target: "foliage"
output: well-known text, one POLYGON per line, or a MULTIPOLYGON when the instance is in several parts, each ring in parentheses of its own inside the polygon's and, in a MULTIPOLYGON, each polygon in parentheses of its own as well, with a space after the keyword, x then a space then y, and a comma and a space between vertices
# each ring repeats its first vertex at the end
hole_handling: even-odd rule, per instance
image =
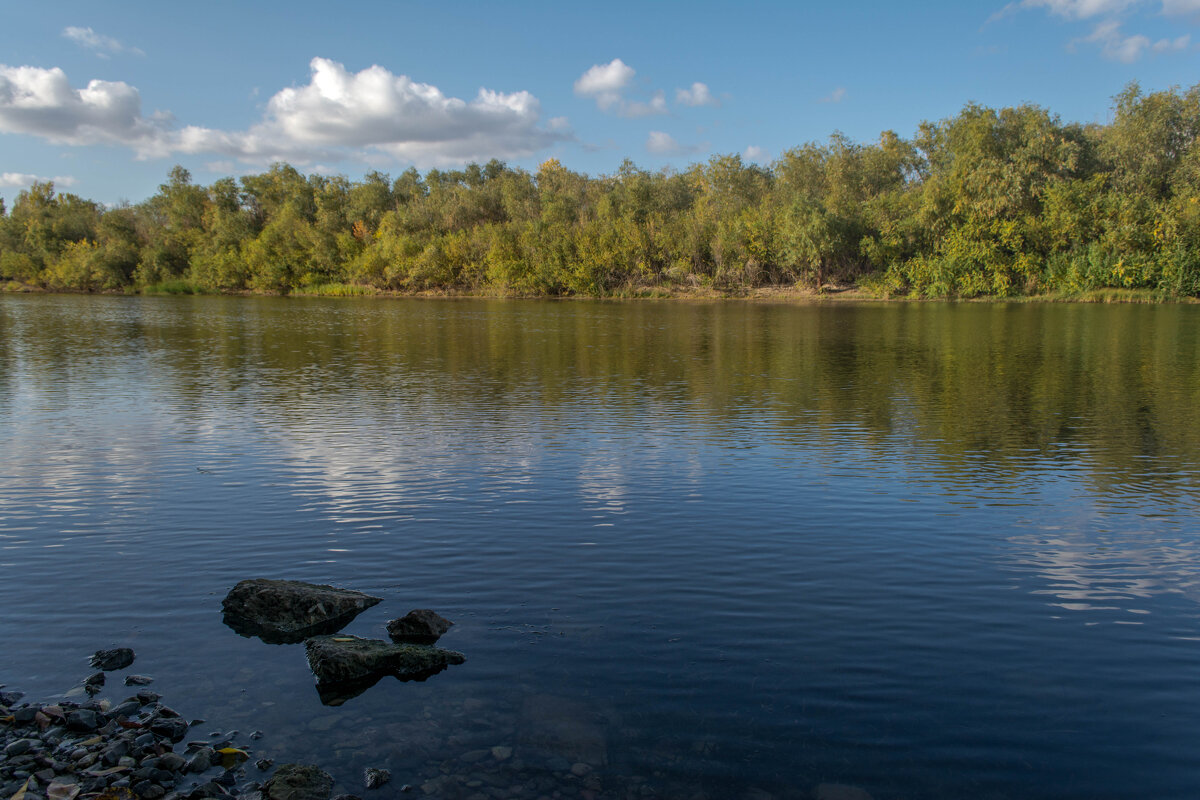
POLYGON ((768 168, 723 155, 683 170, 644 171, 627 160, 614 174, 589 177, 550 158, 533 173, 494 161, 457 170, 406 171, 395 179, 375 171, 355 183, 342 176, 304 175, 285 163, 263 173, 199 186, 182 166, 172 169, 156 195, 138 205, 107 208, 39 182, 19 194, 9 208, 0 200, 0 284, 77 291, 227 292, 242 291, 336 295, 399 291, 534 295, 651 296, 692 289, 736 293, 755 287, 802 285, 818 291, 854 283, 879 294, 948 297, 1045 295, 1057 297, 1200 296, 1200 87, 1145 93, 1133 83, 1114 98, 1113 121, 1106 126, 1065 123, 1045 109, 1029 105, 995 110, 970 103, 951 119, 923 123, 911 141, 886 130, 875 143, 856 143, 842 134, 787 150, 768 168))

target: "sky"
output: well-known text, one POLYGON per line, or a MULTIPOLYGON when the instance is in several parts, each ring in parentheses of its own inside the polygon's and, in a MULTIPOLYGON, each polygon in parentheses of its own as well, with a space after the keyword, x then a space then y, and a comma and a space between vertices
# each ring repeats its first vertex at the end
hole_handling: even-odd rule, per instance
POLYGON ((0 0, 0 197, 10 200, 35 180, 54 180, 57 189, 106 203, 139 202, 154 193, 174 164, 184 165, 199 183, 264 170, 279 160, 303 170, 358 178, 374 169, 394 176, 408 168, 446 168, 493 158, 533 170, 549 157, 589 175, 613 173, 627 157, 646 169, 677 168, 724 153, 767 165, 785 150, 841 132, 857 141, 875 141, 885 129, 909 138, 922 121, 951 117, 970 101, 997 108, 1032 102, 1070 121, 1105 123, 1111 116, 1112 97, 1133 80, 1149 91, 1200 84, 1200 0, 1036 0, 908 3, 844 2, 607 2, 602 6, 569 2, 224 2, 193 3, 0 0))

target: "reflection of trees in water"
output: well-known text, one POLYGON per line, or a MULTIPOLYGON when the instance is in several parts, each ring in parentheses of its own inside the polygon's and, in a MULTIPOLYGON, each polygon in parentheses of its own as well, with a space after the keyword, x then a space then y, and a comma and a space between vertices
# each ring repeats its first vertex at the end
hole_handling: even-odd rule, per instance
POLYGON ((445 437, 447 450, 472 426, 483 425, 510 450, 572 433, 575 415, 596 415, 647 437, 657 430, 698 431, 718 444, 753 441, 837 451, 849 440, 886 458, 919 458, 929 475, 1020 482, 1028 469, 1083 470, 1097 493, 1155 493, 1160 502, 1195 503, 1200 487, 1200 314, 1191 306, 908 305, 806 306, 671 302, 351 301, 197 298, 155 300, 55 297, 8 299, 8 335, 0 346, 0 361, 19 364, 21 384, 49 393, 70 374, 84 380, 103 371, 122 373, 193 426, 248 410, 258 424, 317 447, 311 455, 337 470, 334 445, 379 451, 381 439, 401 450, 407 433, 445 437))

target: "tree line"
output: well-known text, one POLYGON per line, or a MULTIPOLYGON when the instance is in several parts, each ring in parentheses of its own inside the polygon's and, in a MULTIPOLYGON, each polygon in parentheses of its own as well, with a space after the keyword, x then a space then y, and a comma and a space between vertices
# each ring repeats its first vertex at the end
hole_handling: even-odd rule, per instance
POLYGON ((106 207, 40 182, 18 195, 9 210, 0 199, 0 285, 83 291, 169 290, 290 292, 423 291, 602 296, 663 290, 737 293, 764 286, 858 286, 877 295, 942 297, 1011 296, 1115 288, 1148 290, 1163 298, 1200 295, 1200 86, 1146 93, 1133 83, 1116 96, 1109 124, 1068 123, 1037 105, 993 109, 970 103, 951 119, 922 123, 911 140, 886 130, 874 144, 857 143, 841 134, 789 150, 765 167, 725 154, 680 170, 645 171, 627 160, 614 174, 590 177, 551 159, 532 172, 494 161, 457 170, 406 171, 396 178, 374 171, 355 183, 342 176, 307 175, 282 162, 263 173, 198 185, 177 165, 156 194, 140 204, 106 207))

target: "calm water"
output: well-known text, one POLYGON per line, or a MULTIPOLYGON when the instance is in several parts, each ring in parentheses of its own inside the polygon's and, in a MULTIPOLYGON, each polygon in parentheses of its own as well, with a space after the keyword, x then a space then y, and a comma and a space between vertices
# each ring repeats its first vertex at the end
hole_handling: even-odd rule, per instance
POLYGON ((264 730, 260 754, 321 762, 350 791, 364 766, 390 766, 396 779, 372 798, 402 797, 399 786, 450 773, 436 796, 578 794, 599 786, 599 797, 805 797, 821 782, 852 784, 885 798, 1192 798, 1200 796, 1200 311, 1200 307, 938 305, 782 306, 737 304, 0 296, 0 681, 40 699, 62 694, 88 673, 83 657, 101 646, 129 645, 174 708, 219 729, 264 730), (336 583, 385 598, 346 630, 382 638, 386 619, 430 606, 458 623, 442 641, 469 660, 421 684, 386 680, 339 708, 321 706, 300 646, 272 646, 236 635, 221 623, 220 598, 238 579, 263 576, 336 583), (560 773, 577 760, 597 766, 590 785, 560 773), (474 759, 492 746, 514 746, 512 760, 474 759))

